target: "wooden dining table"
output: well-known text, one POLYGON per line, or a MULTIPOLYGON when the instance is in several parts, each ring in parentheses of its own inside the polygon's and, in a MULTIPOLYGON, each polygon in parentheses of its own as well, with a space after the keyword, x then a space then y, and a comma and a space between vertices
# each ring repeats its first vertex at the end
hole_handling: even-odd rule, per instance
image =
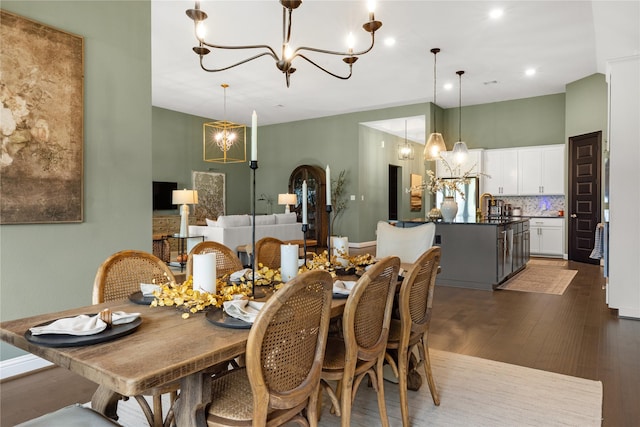
MULTIPOLYGON (((207 368, 242 355, 245 351, 249 330, 222 327, 209 322, 202 312, 190 315, 186 320, 181 317, 182 312, 174 307, 154 307, 136 304, 126 299, 7 321, 0 323, 0 339, 8 343, 76 373, 98 384, 98 388, 92 398, 92 408, 110 417, 117 417, 117 404, 120 397, 139 395, 146 390, 175 381, 180 381, 180 397, 176 402, 174 412, 177 425, 182 427, 195 426, 206 426, 206 407, 211 401, 211 375, 207 375, 207 368), (103 308, 130 313, 139 312, 142 321, 139 327, 132 333, 107 342, 73 347, 49 347, 36 344, 26 339, 25 334, 31 327, 62 318, 101 312, 103 308)), ((341 316, 346 299, 334 299, 332 303, 332 316, 341 316)))

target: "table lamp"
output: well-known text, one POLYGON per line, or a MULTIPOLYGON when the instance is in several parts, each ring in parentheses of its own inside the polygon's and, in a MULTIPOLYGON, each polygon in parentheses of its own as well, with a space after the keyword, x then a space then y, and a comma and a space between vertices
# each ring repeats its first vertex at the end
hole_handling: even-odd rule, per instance
POLYGON ((284 205, 286 206, 285 211, 285 213, 290 213, 290 205, 297 205, 297 196, 294 194, 287 193, 283 194, 279 194, 278 197, 278 204, 280 205, 284 205))
POLYGON ((172 190, 172 203, 176 205, 181 205, 181 222, 179 236, 182 237, 188 237, 188 220, 190 212, 188 204, 198 204, 198 195, 197 190, 190 190, 185 189, 181 190, 172 190))

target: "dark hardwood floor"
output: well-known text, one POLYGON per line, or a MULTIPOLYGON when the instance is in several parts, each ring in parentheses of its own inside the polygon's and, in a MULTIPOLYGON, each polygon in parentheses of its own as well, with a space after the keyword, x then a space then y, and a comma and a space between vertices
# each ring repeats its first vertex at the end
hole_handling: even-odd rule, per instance
MULTIPOLYGON (((433 348, 590 379, 602 381, 604 393, 603 406, 603 427, 640 426, 640 321, 617 318, 617 312, 606 308, 601 267, 571 262, 567 268, 578 270, 576 277, 562 296, 506 291, 487 292, 437 286, 431 327, 430 344, 433 348)), ((95 385, 61 368, 52 368, 0 384, 0 426, 9 426, 75 402, 89 402, 95 385)))

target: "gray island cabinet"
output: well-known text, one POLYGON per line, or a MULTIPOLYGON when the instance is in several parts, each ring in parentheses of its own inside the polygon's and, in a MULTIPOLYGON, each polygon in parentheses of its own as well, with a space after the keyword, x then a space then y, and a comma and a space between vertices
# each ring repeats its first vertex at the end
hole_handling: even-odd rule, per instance
MULTIPOLYGON (((485 290, 492 290, 522 270, 529 259, 529 220, 525 218, 501 218, 477 221, 447 223, 437 222, 434 244, 441 247, 441 271, 436 280, 437 285, 451 286, 485 290)), ((417 226, 425 221, 399 221, 397 226, 406 227, 417 226)))

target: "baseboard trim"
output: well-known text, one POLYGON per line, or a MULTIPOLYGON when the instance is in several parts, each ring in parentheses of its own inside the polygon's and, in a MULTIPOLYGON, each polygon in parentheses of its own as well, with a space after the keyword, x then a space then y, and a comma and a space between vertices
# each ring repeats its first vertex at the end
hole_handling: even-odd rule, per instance
POLYGON ((349 242, 349 247, 356 248, 364 248, 374 246, 376 245, 376 241, 367 241, 363 242, 349 242))
POLYGON ((21 375, 53 365, 51 362, 31 354, 0 361, 0 382, 15 376, 21 375))

